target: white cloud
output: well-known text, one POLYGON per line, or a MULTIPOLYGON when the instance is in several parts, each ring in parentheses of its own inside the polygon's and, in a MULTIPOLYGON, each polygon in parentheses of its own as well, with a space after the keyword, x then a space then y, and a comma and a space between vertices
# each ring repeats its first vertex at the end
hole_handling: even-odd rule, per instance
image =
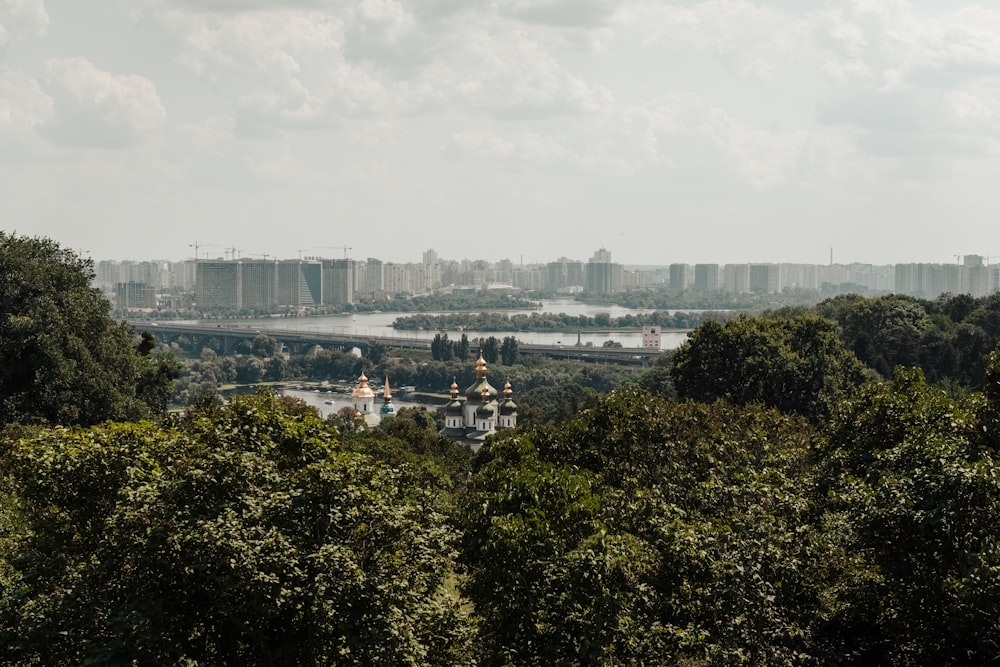
POLYGON ((45 90, 54 100, 53 114, 36 128, 39 133, 53 143, 58 145, 120 149, 138 145, 147 136, 162 127, 166 119, 166 112, 153 85, 149 80, 137 75, 114 75, 98 69, 84 57, 52 59, 45 62, 45 90))
POLYGON ((561 27, 584 28, 602 26, 609 22, 620 7, 624 4, 623 0, 499 0, 498 5, 500 13, 526 21, 561 27))
POLYGON ((50 22, 43 0, 0 0, 0 55, 9 43, 23 34, 44 35, 50 22))
POLYGON ((0 65, 0 131, 29 131, 51 113, 52 99, 43 93, 36 80, 26 78, 7 67, 0 65))
POLYGON ((854 2, 840 5, 823 13, 817 22, 819 43, 824 52, 824 70, 835 85, 835 93, 818 105, 820 121, 853 129, 860 146, 872 154, 886 156, 960 156, 990 154, 1000 137, 1000 127, 990 110, 1000 102, 1000 12, 979 7, 963 7, 937 14, 919 14, 914 6, 901 2, 867 3, 854 2))

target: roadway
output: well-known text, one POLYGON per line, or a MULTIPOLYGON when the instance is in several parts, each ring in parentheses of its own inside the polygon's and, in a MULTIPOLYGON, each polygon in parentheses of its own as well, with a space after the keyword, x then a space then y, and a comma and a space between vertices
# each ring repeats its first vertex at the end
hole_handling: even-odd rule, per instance
MULTIPOLYGON (((131 321, 136 330, 148 330, 162 340, 171 340, 179 336, 188 336, 198 339, 217 338, 229 350, 239 341, 251 339, 259 333, 264 333, 295 349, 302 349, 316 345, 326 348, 348 349, 352 347, 364 348, 372 340, 380 342, 388 348, 430 350, 432 341, 427 338, 404 336, 387 337, 330 332, 264 328, 226 324, 187 324, 167 322, 131 321)), ((540 354, 551 358, 574 359, 602 363, 612 363, 647 366, 663 351, 645 348, 613 348, 566 345, 547 345, 518 342, 518 349, 521 354, 540 354)))

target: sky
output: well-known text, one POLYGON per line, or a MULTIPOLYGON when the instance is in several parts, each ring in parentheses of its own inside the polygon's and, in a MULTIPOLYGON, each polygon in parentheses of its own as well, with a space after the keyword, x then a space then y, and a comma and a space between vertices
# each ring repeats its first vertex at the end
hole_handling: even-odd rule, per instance
POLYGON ((603 247, 621 264, 786 262, 836 263, 956 262, 956 255, 979 254, 1000 262, 1000 5, 937 0, 748 1, 550 0, 0 0, 0 230, 47 237, 96 259, 184 259, 199 256, 325 256, 417 261, 428 247, 444 258, 546 262, 562 256, 585 261, 603 247))

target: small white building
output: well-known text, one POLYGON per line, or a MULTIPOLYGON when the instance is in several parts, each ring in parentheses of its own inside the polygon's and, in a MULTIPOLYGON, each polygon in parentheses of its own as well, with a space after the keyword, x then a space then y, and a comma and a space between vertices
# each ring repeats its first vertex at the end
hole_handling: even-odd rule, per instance
POLYGON ((642 348, 654 349, 658 350, 661 349, 661 338, 662 328, 658 325, 648 325, 643 327, 642 334, 642 348))

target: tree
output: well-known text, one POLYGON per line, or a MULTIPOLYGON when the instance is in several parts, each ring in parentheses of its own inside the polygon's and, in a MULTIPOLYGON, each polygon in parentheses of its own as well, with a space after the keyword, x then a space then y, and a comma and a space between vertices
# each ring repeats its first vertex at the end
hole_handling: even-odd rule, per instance
POLYGON ((499 358, 499 351, 500 345, 498 340, 495 336, 491 336, 485 339, 481 339, 480 352, 484 360, 489 364, 496 364, 499 358))
POLYGON ((251 344, 251 353, 255 356, 262 358, 270 358, 276 356, 280 349, 280 344, 277 339, 269 335, 260 332, 253 340, 251 344))
POLYGON ((365 349, 365 357, 374 365, 378 365, 385 359, 388 353, 388 347, 383 343, 376 339, 369 339, 365 349))
POLYGON ((821 315, 839 322, 841 335, 848 349, 852 350, 860 361, 886 378, 892 377, 895 368, 900 365, 911 367, 918 365, 920 356, 919 343, 922 335, 933 326, 924 305, 915 298, 903 295, 893 294, 872 299, 868 299, 855 295, 847 295, 828 300, 818 305, 816 310, 821 315))
POLYGON ((854 555, 856 569, 831 589, 833 614, 823 626, 826 641, 842 656, 853 656, 858 664, 915 665, 993 664, 1000 653, 1000 550, 1000 535, 995 518, 1000 511, 1000 467, 996 458, 996 401, 976 395, 961 403, 925 383, 921 371, 899 369, 891 383, 869 385, 840 407, 829 428, 829 444, 816 452, 820 461, 818 496, 825 499, 826 522, 839 521, 844 527, 837 549, 854 555))
POLYGON ((405 462, 389 467, 366 455, 341 449, 336 431, 303 404, 262 394, 236 399, 226 406, 207 400, 171 426, 108 424, 85 430, 41 430, 5 444, 0 466, 17 503, 3 506, 5 524, 22 526, 15 540, 3 541, 2 563, 12 569, 0 590, 0 640, 6 664, 238 664, 467 665, 473 625, 448 587, 456 536, 405 462))
POLYGON ((470 342, 467 334, 463 332, 459 341, 455 348, 455 358, 461 361, 465 361, 469 358, 470 350, 470 342))
POLYGON ((807 459, 819 436, 805 421, 755 406, 666 402, 638 391, 617 391, 563 425, 504 433, 487 442, 474 463, 476 468, 463 499, 463 560, 469 568, 468 592, 483 616, 480 665, 678 664, 831 664, 821 644, 811 642, 814 623, 824 615, 820 569, 829 567, 824 532, 809 525, 807 459))
POLYGON ((49 239, 24 237, 0 231, 0 426, 7 423, 95 424, 108 419, 137 419, 151 416, 163 408, 176 367, 164 353, 154 353, 153 339, 148 335, 136 342, 131 326, 111 320, 109 302, 90 284, 93 277, 92 264, 49 239))
POLYGON ((447 333, 442 334, 440 333, 435 335, 431 345, 432 357, 435 361, 447 361, 451 360, 454 354, 454 345, 453 341, 449 340, 447 333))
POLYGON ((241 384, 257 384, 264 380, 267 370, 264 361, 258 357, 252 356, 239 356, 237 359, 237 381, 241 384))
POLYGON ((739 404, 757 402, 818 421, 828 415, 837 401, 845 397, 869 378, 865 368, 840 340, 835 322, 813 315, 801 315, 787 320, 742 316, 723 325, 711 320, 691 333, 688 340, 675 351, 672 373, 678 397, 710 402, 720 398, 739 404))
POLYGON ((503 339, 500 348, 500 356, 503 365, 511 366, 517 363, 519 359, 519 352, 517 339, 513 336, 508 336, 503 339))

